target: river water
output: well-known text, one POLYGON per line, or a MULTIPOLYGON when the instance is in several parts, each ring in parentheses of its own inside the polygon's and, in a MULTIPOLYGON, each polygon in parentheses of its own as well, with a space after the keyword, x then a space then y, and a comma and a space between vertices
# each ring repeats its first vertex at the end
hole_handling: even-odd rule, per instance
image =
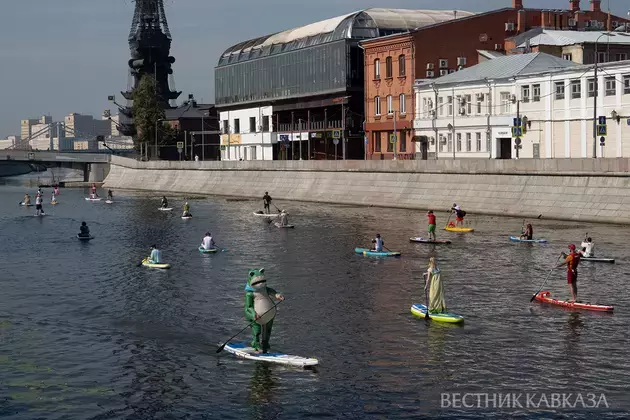
MULTIPOLYGON (((380 419, 451 418, 618 418, 629 410, 628 311, 630 300, 627 286, 630 252, 626 245, 630 229, 625 227, 540 220, 534 222, 535 235, 552 240, 548 245, 512 244, 506 236, 520 232, 522 220, 468 215, 475 234, 437 233, 454 241, 450 246, 436 247, 409 243, 408 238, 426 229, 425 215, 413 211, 284 202, 276 204, 288 209, 296 230, 278 230, 252 215, 261 205, 254 201, 237 202, 217 197, 189 201, 194 218, 184 222, 178 213, 158 212, 159 198, 150 194, 115 191, 115 204, 85 201, 86 190, 63 189, 57 206, 45 205, 46 217, 33 217, 34 210, 17 206, 26 188, 4 185, 0 190, 0 417, 15 419, 291 419, 314 418, 380 419), (216 356, 217 345, 244 327, 243 302, 247 269, 264 266, 269 284, 285 295, 274 325, 272 347, 294 354, 317 357, 321 364, 314 372, 239 360, 224 352, 216 356), (529 301, 566 244, 580 241, 586 231, 594 238, 598 255, 617 258, 616 265, 583 263, 580 272, 580 295, 584 300, 615 305, 615 314, 574 312, 529 301), (413 302, 424 302, 422 274, 431 255, 441 264, 449 310, 467 317, 463 327, 415 319, 408 311, 413 302), (353 254, 355 246, 367 246, 377 230, 389 248, 403 251, 401 259, 374 259, 353 254), (155 242, 173 269, 157 272, 137 266, 155 242), (196 248, 207 229, 227 252, 201 256, 196 248), (86 244, 75 239, 81 221, 86 221, 96 239, 86 244), (453 393, 468 394, 464 408, 453 393), (552 393, 564 397, 555 407, 552 393), (481 404, 471 393, 481 394, 481 404), (526 394, 536 394, 529 403, 526 394)), ((563 269, 554 271, 547 287, 562 299, 569 295, 563 269)), ((184 197, 169 197, 172 205, 181 210, 184 197)), ((445 212, 439 212, 438 224, 446 222, 445 212)))

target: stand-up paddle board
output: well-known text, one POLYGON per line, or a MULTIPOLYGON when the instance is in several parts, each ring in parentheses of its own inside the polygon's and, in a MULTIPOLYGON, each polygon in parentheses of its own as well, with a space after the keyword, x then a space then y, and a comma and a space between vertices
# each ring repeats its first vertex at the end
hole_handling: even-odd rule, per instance
POLYGON ((609 258, 588 257, 587 257, 582 257, 581 256, 580 261, 592 262, 611 263, 615 263, 615 259, 609 258))
POLYGON ((22 206, 30 207, 34 205, 32 204, 24 204, 23 202, 19 204, 22 206))
POLYGON ((451 244, 451 241, 447 240, 435 240, 435 241, 423 238, 424 237, 412 237, 411 239, 410 237, 410 242, 420 243, 433 244, 451 244))
POLYGON ((142 261, 142 265, 149 268, 162 269, 168 269, 171 267, 170 264, 168 264, 163 263, 157 264, 151 263, 146 259, 142 261))
POLYGON ((114 203, 114 201, 112 200, 106 200, 105 203, 110 204, 114 203))
POLYGON ((308 358, 276 352, 263 354, 264 353, 256 353, 256 350, 247 344, 238 344, 228 343, 224 349, 228 352, 240 358, 258 361, 263 361, 285 365, 301 367, 310 367, 318 365, 318 360, 314 358, 308 358))
POLYGON ((547 243, 547 240, 543 239, 531 239, 533 240, 521 239, 520 237, 510 236, 509 239, 513 242, 533 243, 547 243))
POLYGON ((174 209, 172 208, 167 208, 162 207, 158 208, 158 210, 163 211, 171 211, 174 209))
POLYGON ((82 236, 78 234, 77 233, 77 238, 82 241, 88 241, 94 239, 94 237, 92 236, 82 236))
POLYGON ((254 212, 252 213, 256 216, 265 217, 277 217, 281 215, 279 214, 268 214, 261 212, 254 212))
POLYGON ((217 248, 213 248, 209 249, 206 250, 203 246, 199 246, 198 248, 199 252, 204 253, 215 253, 219 250, 217 248))
POLYGON ((401 256, 401 252, 393 251, 381 251, 379 252, 368 249, 362 248, 355 248, 355 253, 364 255, 365 256, 369 256, 390 257, 397 257, 401 256))
POLYGON ((184 220, 192 219, 192 216, 182 216, 181 218, 184 220))
MULTIPOLYGON (((440 322, 451 323, 460 323, 464 322, 464 317, 460 315, 456 314, 448 313, 429 313, 429 319, 440 322)), ((422 304, 413 304, 411 307, 411 313, 415 316, 422 318, 426 318, 427 307, 422 304)))
POLYGON ((573 302, 558 300, 551 297, 551 292, 547 291, 541 291, 534 297, 538 301, 572 309, 579 309, 596 311, 611 312, 614 310, 614 306, 594 304, 582 302, 573 302))
POLYGON ((295 228, 295 226, 293 225, 282 225, 278 222, 274 222, 274 225, 279 228, 295 228))
POLYGON ((40 213, 42 214, 37 215, 39 214, 35 214, 32 216, 37 217, 42 217, 47 215, 44 213, 40 213))
POLYGON ((474 229, 472 228, 462 227, 458 227, 446 226, 444 229, 444 230, 452 232, 463 233, 469 233, 474 231, 474 229))
POLYGON ((56 201, 54 201, 49 204, 54 205, 55 205, 59 203, 56 201))
POLYGON ((85 200, 88 201, 100 201, 103 199, 101 198, 92 198, 86 197, 85 200))

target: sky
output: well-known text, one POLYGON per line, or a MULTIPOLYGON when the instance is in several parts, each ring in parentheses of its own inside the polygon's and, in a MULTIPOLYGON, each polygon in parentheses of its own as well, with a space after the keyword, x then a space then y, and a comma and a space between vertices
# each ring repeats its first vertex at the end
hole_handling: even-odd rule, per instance
MULTIPOLYGON (((116 109, 107 100, 107 95, 114 95, 123 103, 120 91, 127 89, 129 50, 127 41, 134 8, 133 0, 1 0, 0 33, 0 138, 19 133, 20 120, 50 115, 57 120, 72 112, 100 116, 105 109, 116 109)), ((213 69, 221 53, 230 46, 238 42, 371 7, 405 8, 410 9, 455 9, 479 12, 512 6, 511 0, 414 0, 328 0, 165 0, 166 12, 173 40, 171 53, 177 60, 174 65, 175 87, 183 92, 180 101, 192 93, 199 102, 214 103, 214 82, 213 69)), ((567 9, 570 0, 523 0, 524 7, 567 9)), ((616 15, 627 16, 628 0, 610 0, 610 8, 616 15)), ((588 10, 590 0, 582 0, 581 7, 588 10)), ((608 0, 602 0, 602 9, 608 9, 608 0)))

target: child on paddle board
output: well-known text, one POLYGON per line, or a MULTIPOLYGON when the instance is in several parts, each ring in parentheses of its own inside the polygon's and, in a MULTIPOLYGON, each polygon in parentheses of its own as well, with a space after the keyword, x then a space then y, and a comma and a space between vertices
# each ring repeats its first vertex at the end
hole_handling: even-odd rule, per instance
POLYGON ((594 257, 594 244, 591 237, 588 237, 581 243, 582 251, 580 251, 580 254, 585 257, 590 258, 594 257))
POLYGON ((533 228, 531 224, 527 224, 526 228, 522 235, 521 235, 520 239, 531 240, 533 239, 533 228))
POLYGON ((270 212, 270 204, 272 200, 272 198, 270 197, 268 192, 265 192, 265 194, 263 197, 264 209, 268 215, 270 212))
POLYGON ((455 211, 456 215, 456 226, 463 226, 464 224, 464 217, 466 216, 466 212, 461 209, 460 206, 455 203, 454 203, 452 208, 451 211, 455 211))
POLYGON ((156 245, 152 245, 151 248, 151 253, 149 257, 148 258, 149 263, 154 264, 160 264, 162 260, 161 259, 161 251, 157 249, 156 245))
POLYGON ((384 242, 380 235, 377 232, 376 237, 372 242, 374 245, 375 243, 375 247, 373 251, 378 252, 383 252, 384 242))
POLYGON ((427 214, 428 222, 428 230, 429 240, 432 241, 436 241, 436 217, 433 211, 429 210, 427 214))
POLYGON ((441 271, 434 257, 429 258, 429 264, 427 272, 424 274, 425 278, 425 286, 424 291, 429 290, 429 295, 427 304, 429 313, 446 313, 447 309, 445 301, 443 286, 441 280, 441 271))
POLYGON ((576 252, 576 247, 574 244, 570 244, 568 248, 570 252, 568 255, 564 253, 562 254, 565 258, 564 262, 558 265, 558 267, 565 265, 567 266, 567 282, 572 295, 572 302, 575 302, 577 299, 577 292, 578 294, 577 283, 578 273, 577 268, 579 264, 580 260, 580 254, 576 252))

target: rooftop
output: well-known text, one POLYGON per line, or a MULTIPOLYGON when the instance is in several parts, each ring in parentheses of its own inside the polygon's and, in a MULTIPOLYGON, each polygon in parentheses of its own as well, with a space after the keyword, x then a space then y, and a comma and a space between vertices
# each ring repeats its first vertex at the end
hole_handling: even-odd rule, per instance
POLYGON ((537 28, 526 32, 513 38, 516 44, 517 48, 522 48, 527 47, 528 42, 531 47, 540 45, 557 46, 567 46, 579 44, 594 44, 599 38, 599 42, 603 44, 630 44, 630 35, 623 32, 589 31, 576 31, 550 30, 537 28))
POLYGON ((434 84, 438 85, 455 84, 482 81, 486 79, 494 80, 499 79, 504 79, 527 75, 543 73, 576 67, 581 67, 577 64, 545 53, 532 53, 499 57, 485 61, 479 64, 433 80, 425 82, 421 84, 434 84))
POLYGON ((298 49, 322 44, 343 39, 368 39, 411 30, 421 27, 437 24, 452 19, 475 15, 471 12, 451 10, 421 10, 370 8, 296 28, 242 42, 232 46, 223 52, 218 63, 218 67, 298 49))

